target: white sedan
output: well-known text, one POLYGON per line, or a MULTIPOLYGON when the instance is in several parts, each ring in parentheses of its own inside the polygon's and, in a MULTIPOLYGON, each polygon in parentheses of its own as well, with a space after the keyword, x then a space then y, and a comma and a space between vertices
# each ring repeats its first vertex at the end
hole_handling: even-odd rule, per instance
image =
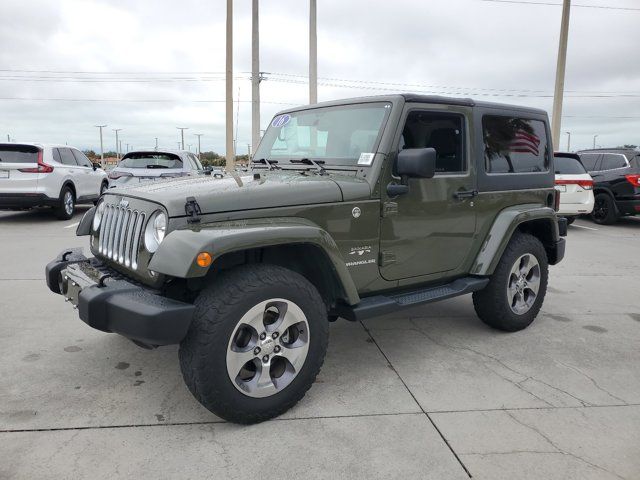
POLYGON ((593 180, 582 164, 580 158, 577 154, 556 152, 554 155, 555 173, 555 187, 560 193, 560 203, 558 215, 567 218, 569 224, 573 222, 577 216, 582 215, 590 214, 594 207, 593 180))

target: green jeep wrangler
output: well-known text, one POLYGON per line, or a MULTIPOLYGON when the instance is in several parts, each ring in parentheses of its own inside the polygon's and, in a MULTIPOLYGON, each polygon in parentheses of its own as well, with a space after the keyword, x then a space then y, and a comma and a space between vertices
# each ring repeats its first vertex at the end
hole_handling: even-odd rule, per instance
POLYGON ((48 287, 74 305, 83 321, 96 329, 121 334, 144 348, 180 343, 179 358, 184 380, 195 398, 216 415, 236 423, 255 423, 282 414, 302 398, 318 374, 327 350, 329 323, 339 317, 355 321, 469 293, 480 319, 493 328, 513 332, 527 327, 539 312, 547 289, 548 267, 563 259, 567 221, 556 216, 558 198, 554 188, 553 152, 547 114, 541 110, 458 99, 406 94, 335 101, 283 111, 273 118, 256 152, 250 172, 184 178, 108 190, 79 223, 77 235, 88 235, 93 258, 86 258, 79 249, 67 249, 45 268, 48 287))

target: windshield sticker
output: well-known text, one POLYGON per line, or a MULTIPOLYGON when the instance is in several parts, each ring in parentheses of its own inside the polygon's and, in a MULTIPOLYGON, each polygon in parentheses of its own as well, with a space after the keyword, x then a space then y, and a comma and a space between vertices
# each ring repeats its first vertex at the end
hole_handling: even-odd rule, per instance
POLYGON ((375 153, 361 153, 358 161, 357 164, 360 165, 370 166, 372 164, 374 157, 375 153))
POLYGON ((278 128, 282 127, 286 125, 290 122, 291 118, 291 116, 287 114, 283 114, 285 115, 280 115, 274 118, 271 125, 276 128, 278 128))

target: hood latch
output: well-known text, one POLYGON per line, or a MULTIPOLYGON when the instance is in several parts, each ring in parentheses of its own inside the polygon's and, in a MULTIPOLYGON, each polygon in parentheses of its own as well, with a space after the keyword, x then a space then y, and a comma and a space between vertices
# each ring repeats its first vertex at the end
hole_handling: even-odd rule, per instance
POLYGON ((201 209, 198 203, 194 197, 187 197, 185 205, 185 213, 189 216, 188 223, 199 223, 200 221, 201 209))

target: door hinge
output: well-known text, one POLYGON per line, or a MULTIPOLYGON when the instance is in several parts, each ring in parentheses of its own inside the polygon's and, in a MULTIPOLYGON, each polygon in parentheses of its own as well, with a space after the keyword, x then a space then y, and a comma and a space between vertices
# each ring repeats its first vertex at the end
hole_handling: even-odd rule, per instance
POLYGON ((396 257, 394 253, 390 252, 381 251, 379 255, 379 264, 383 267, 396 262, 396 257))
POLYGON ((199 223, 200 221, 201 209, 198 203, 194 197, 187 197, 185 205, 185 212, 188 217, 188 223, 199 223))
POLYGON ((395 202, 385 202, 382 204, 381 215, 383 217, 390 217, 388 216, 394 215, 398 213, 398 204, 395 202))

